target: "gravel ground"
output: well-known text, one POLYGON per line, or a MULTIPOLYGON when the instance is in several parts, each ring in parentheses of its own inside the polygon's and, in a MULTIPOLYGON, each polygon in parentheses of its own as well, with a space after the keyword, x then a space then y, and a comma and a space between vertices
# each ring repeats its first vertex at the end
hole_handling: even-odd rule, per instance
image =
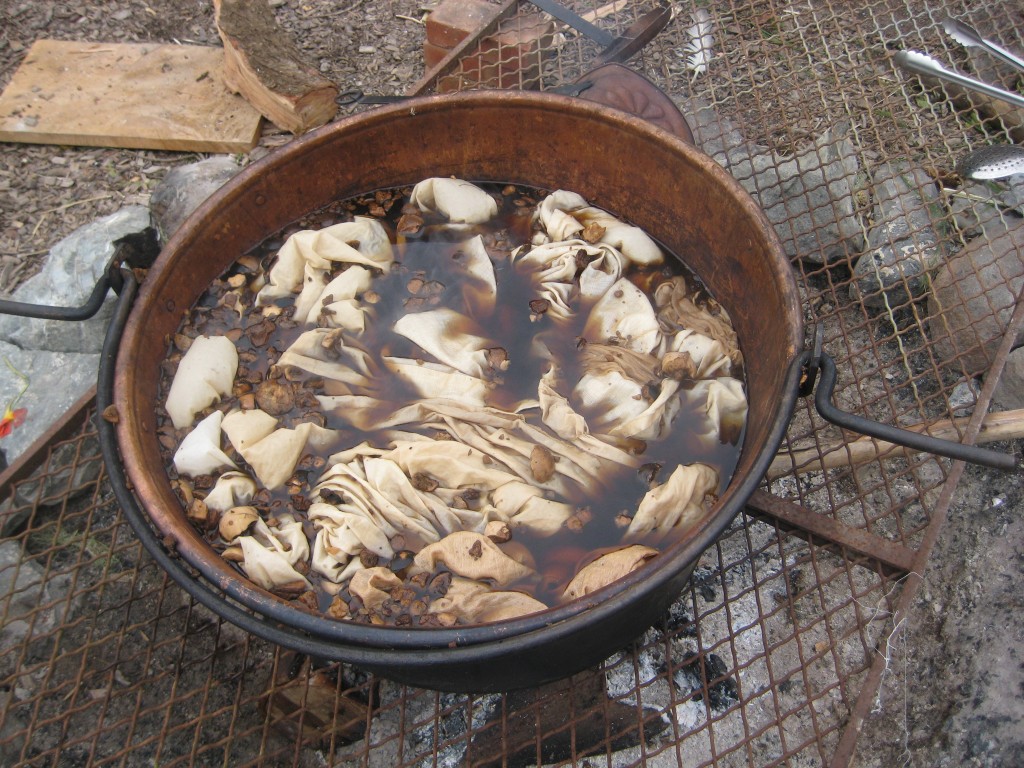
MULTIPOLYGON (((913 607, 893 636, 893 651, 877 704, 860 740, 857 766, 999 766, 1015 764, 1024 748, 1024 616, 1018 587, 1024 549, 1024 525, 1018 517, 1024 488, 1021 477, 968 468, 913 607)), ((6 294, 34 273, 51 246, 85 223, 129 204, 143 204, 169 168, 199 159, 194 155, 145 151, 3 144, 0 148, 0 294, 6 294)), ((341 85, 378 93, 399 93, 420 74, 423 4, 410 0, 324 3, 318 0, 271 0, 278 20, 325 75, 341 85)), ((41 37, 81 41, 218 43, 208 0, 109 0, 103 3, 0 0, 0 88, 7 83, 33 41, 41 37)), ((798 126, 784 132, 777 126, 751 126, 765 143, 784 133, 786 141, 816 135, 816 125, 798 126)), ((250 161, 291 138, 268 125, 250 161)))

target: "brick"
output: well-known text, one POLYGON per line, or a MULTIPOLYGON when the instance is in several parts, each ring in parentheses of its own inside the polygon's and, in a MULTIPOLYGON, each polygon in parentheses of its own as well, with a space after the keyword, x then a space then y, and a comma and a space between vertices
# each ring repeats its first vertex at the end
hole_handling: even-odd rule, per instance
POLYGON ((450 49, 441 47, 430 43, 431 42, 424 42, 424 59, 425 65, 428 70, 435 66, 449 53, 450 49))
POLYGON ((427 42, 437 47, 450 49, 462 41, 465 37, 479 28, 493 15, 494 6, 484 0, 445 0, 428 15, 426 22, 426 36, 427 42))
MULTIPOLYGON (((461 59, 459 67, 439 84, 438 90, 443 92, 472 87, 513 88, 535 88, 539 86, 543 59, 551 47, 554 25, 538 13, 517 16, 504 20, 494 34, 482 40, 477 50, 461 59)), ((425 64, 428 69, 440 62, 458 42, 480 27, 493 12, 493 6, 480 0, 445 0, 429 16, 427 22, 427 41, 424 45, 425 64), (455 40, 451 45, 439 44, 436 40, 455 40)))

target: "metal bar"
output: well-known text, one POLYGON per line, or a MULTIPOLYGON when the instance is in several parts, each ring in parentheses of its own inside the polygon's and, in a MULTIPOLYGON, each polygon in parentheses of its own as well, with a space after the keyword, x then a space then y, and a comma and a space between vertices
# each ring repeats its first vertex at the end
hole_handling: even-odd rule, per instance
POLYGON ((94 316, 100 309, 111 286, 109 279, 104 274, 98 281, 84 304, 77 307, 71 307, 48 305, 41 305, 4 299, 0 299, 0 314, 4 314, 36 319, 74 321, 85 320, 94 316))
POLYGON ((972 90, 991 97, 996 98, 1018 107, 1024 108, 1024 97, 945 68, 932 58, 916 51, 898 51, 894 58, 895 62, 902 68, 915 74, 935 78, 956 84, 968 90, 972 90))
POLYGON ((833 405, 831 400, 837 376, 835 361, 827 353, 822 353, 820 360, 820 375, 815 394, 815 405, 819 414, 829 422, 848 429, 923 452, 935 454, 1003 470, 1014 470, 1018 463, 1015 455, 1003 453, 969 444, 936 438, 924 433, 901 429, 840 410, 833 405))
POLYGON ((774 496, 762 490, 756 490, 747 504, 748 510, 757 516, 771 518, 778 521, 787 530, 803 537, 812 536, 816 539, 829 542, 850 551, 879 561, 884 567, 886 575, 905 574, 912 569, 917 555, 915 551, 889 541, 867 531, 850 527, 833 518, 813 512, 801 506, 774 496))
MULTIPOLYGON (((771 479, 794 473, 806 473, 853 466, 881 459, 914 455, 920 452, 904 446, 884 441, 868 436, 862 436, 854 440, 840 440, 833 444, 778 453, 766 476, 771 479)), ((977 444, 1018 439, 1024 436, 1024 409, 987 413, 976 440, 977 444)), ((970 416, 932 422, 903 427, 908 430, 925 432, 939 439, 958 439, 969 422, 970 416)))
POLYGON ((574 29, 605 48, 611 46, 616 39, 614 35, 598 27, 566 7, 552 0, 530 0, 531 3, 550 15, 574 29))

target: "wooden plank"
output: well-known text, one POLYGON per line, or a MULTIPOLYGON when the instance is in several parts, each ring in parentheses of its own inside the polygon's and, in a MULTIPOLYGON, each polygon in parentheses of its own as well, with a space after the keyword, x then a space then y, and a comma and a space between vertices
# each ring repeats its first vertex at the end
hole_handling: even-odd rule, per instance
POLYGON ((222 48, 186 45, 89 43, 41 40, 36 41, 0 98, 0 141, 200 152, 245 152, 252 148, 258 139, 261 115, 247 100, 229 91, 222 80, 223 56, 222 48))

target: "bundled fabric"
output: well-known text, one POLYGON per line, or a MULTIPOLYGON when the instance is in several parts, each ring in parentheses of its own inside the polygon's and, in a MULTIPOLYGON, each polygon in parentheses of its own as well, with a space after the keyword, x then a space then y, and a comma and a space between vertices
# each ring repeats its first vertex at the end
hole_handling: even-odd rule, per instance
POLYGON ((723 441, 738 442, 747 413, 739 345, 727 313, 684 276, 668 276, 660 247, 644 232, 563 189, 546 196, 521 224, 531 224, 530 241, 517 248, 479 227, 497 215, 496 197, 463 179, 431 178, 416 185, 402 213, 431 223, 404 230, 393 249, 386 225, 366 217, 289 236, 254 301, 264 323, 283 315, 290 329, 279 349, 267 349, 267 373, 239 375, 239 349, 247 366, 254 356, 225 337, 198 337, 180 362, 166 405, 180 443, 172 460, 179 476, 214 478, 203 498, 239 566, 254 583, 271 590, 320 589, 349 601, 345 613, 392 612, 416 602, 415 613, 443 624, 500 621, 544 609, 600 590, 656 559, 663 542, 694 531, 707 519, 724 479, 717 468, 701 462, 660 464, 647 450, 680 431, 710 456, 723 441), (542 559, 597 515, 604 530, 620 530, 617 541, 573 562, 584 564, 551 586, 542 559), (274 389, 302 392, 302 408, 274 407, 259 395, 274 389), (436 235, 445 257, 431 262, 414 242, 436 235), (302 509, 300 517, 256 510, 275 491, 274 507, 302 509), (222 400, 256 388, 250 401, 222 400), (506 284, 517 303, 502 302, 506 284))

